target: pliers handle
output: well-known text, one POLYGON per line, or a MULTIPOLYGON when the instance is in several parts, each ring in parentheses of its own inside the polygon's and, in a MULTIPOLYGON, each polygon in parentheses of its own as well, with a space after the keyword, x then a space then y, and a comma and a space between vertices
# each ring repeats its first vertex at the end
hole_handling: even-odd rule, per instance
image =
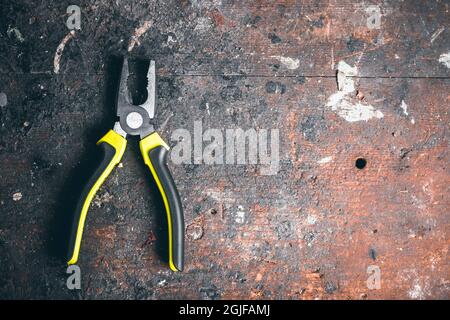
MULTIPOLYGON (((163 201, 166 213, 168 229, 168 242, 169 264, 170 269, 174 271, 182 271, 184 264, 184 220, 181 200, 175 184, 167 165, 167 157, 169 148, 156 131, 140 141, 140 150, 145 163, 149 168, 157 185, 163 201)), ((82 194, 76 208, 72 225, 69 243, 68 265, 77 263, 79 255, 83 231, 88 210, 95 195, 98 190, 115 167, 120 162, 126 148, 127 140, 113 130, 110 131, 96 143, 102 149, 102 159, 99 165, 83 190, 82 194)))
POLYGON ((184 263, 184 219, 181 201, 178 191, 167 165, 167 157, 169 149, 168 145, 162 139, 156 131, 140 141, 140 150, 144 160, 144 163, 148 166, 157 185, 163 200, 167 216, 169 247, 169 265, 172 271, 182 271, 184 263))

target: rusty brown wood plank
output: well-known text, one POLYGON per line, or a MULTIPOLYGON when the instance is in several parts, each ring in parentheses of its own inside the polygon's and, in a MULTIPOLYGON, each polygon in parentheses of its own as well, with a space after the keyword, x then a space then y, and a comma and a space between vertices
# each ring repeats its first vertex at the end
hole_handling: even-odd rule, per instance
MULTIPOLYGON (((383 112, 384 118, 350 123, 325 106, 328 96, 337 90, 334 79, 281 79, 285 92, 266 93, 267 82, 280 80, 267 78, 175 77, 176 95, 161 100, 162 122, 172 113, 163 134, 168 140, 175 129, 182 128, 192 131, 194 121, 202 119, 204 128, 279 128, 281 132, 281 165, 278 175, 262 176, 254 166, 171 165, 184 201, 188 236, 186 272, 181 275, 172 275, 166 271, 154 253, 154 242, 146 242, 155 223, 154 197, 147 186, 145 170, 131 151, 126 154, 123 168, 119 168, 100 191, 100 199, 91 208, 80 264, 91 279, 85 297, 105 297, 204 298, 208 297, 237 298, 445 298, 448 294, 447 278, 449 269, 446 257, 448 249, 448 167, 448 80, 412 79, 360 79, 357 88, 365 93, 365 101, 383 112), (382 290, 367 290, 366 267, 377 264, 382 270, 382 290), (224 103, 222 91, 238 88, 242 92, 224 103), (362 171, 354 165, 356 157, 364 157, 368 164, 362 171), (238 210, 246 213, 243 223, 236 222, 238 210), (407 116, 400 107, 402 99, 409 105, 407 116), (333 159, 326 163, 317 163, 331 155, 333 159), (209 102, 208 111, 200 106, 209 102), (307 119, 313 119, 312 128, 307 119)), ((2 200, 8 214, 2 228, 4 238, 12 237, 11 232, 27 235, 27 239, 6 244, 8 248, 23 247, 17 254, 23 262, 36 250, 41 250, 42 241, 34 241, 31 248, 25 244, 29 238, 42 239, 45 233, 40 226, 42 222, 52 220, 50 216, 35 217, 27 224, 22 224, 21 212, 32 212, 39 198, 38 213, 59 199, 40 196, 40 190, 56 190, 67 175, 67 170, 78 158, 82 144, 72 144, 71 139, 83 127, 82 123, 71 125, 64 140, 50 129, 61 119, 57 114, 46 122, 35 123, 15 156, 2 155, 2 162, 11 168, 18 161, 30 169, 34 160, 22 156, 29 153, 31 143, 40 139, 40 131, 49 132, 48 145, 54 145, 44 157, 64 158, 64 165, 53 170, 34 167, 35 187, 24 187, 31 177, 28 171, 4 170, 2 189, 7 190, 2 200), (21 185, 24 199, 15 203, 10 196, 21 185), (77 151, 66 156, 59 153, 75 147, 77 151)))

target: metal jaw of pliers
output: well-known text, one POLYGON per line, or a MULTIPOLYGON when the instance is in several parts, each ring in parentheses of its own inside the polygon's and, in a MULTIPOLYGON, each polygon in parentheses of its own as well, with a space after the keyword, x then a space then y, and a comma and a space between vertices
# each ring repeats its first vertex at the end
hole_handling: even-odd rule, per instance
POLYGON ((116 105, 118 120, 110 131, 97 142, 103 153, 102 161, 83 191, 75 211, 69 245, 68 264, 75 264, 78 259, 86 216, 91 202, 100 187, 114 168, 120 161, 125 151, 127 142, 127 135, 134 136, 139 135, 141 140, 139 144, 144 162, 148 166, 157 185, 163 201, 168 224, 168 252, 170 269, 174 271, 182 271, 184 262, 184 220, 181 200, 174 182, 167 165, 168 146, 154 129, 152 122, 155 114, 156 90, 155 61, 150 61, 147 77, 147 101, 138 106, 132 104, 127 84, 129 73, 127 58, 124 58, 122 68, 119 87, 116 97, 116 105))

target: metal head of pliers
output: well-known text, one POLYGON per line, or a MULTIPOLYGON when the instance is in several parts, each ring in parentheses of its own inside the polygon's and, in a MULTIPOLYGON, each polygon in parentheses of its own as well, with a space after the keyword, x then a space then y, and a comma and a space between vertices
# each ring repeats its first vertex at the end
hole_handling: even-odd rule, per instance
POLYGON ((142 105, 134 105, 129 91, 127 83, 129 75, 128 59, 124 56, 121 73, 119 87, 117 95, 117 115, 120 120, 114 124, 114 131, 115 131, 124 137, 127 135, 139 135, 141 139, 154 132, 154 128, 152 121, 154 117, 155 111, 156 89, 155 62, 151 59, 147 74, 147 99, 142 105))

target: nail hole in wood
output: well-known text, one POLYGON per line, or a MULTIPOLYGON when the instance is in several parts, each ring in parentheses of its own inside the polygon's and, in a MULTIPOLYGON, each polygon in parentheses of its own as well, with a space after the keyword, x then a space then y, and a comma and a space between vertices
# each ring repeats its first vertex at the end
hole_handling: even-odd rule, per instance
POLYGON ((355 164, 356 168, 360 169, 360 170, 365 168, 367 164, 367 160, 363 158, 358 158, 357 160, 356 158, 355 164))

